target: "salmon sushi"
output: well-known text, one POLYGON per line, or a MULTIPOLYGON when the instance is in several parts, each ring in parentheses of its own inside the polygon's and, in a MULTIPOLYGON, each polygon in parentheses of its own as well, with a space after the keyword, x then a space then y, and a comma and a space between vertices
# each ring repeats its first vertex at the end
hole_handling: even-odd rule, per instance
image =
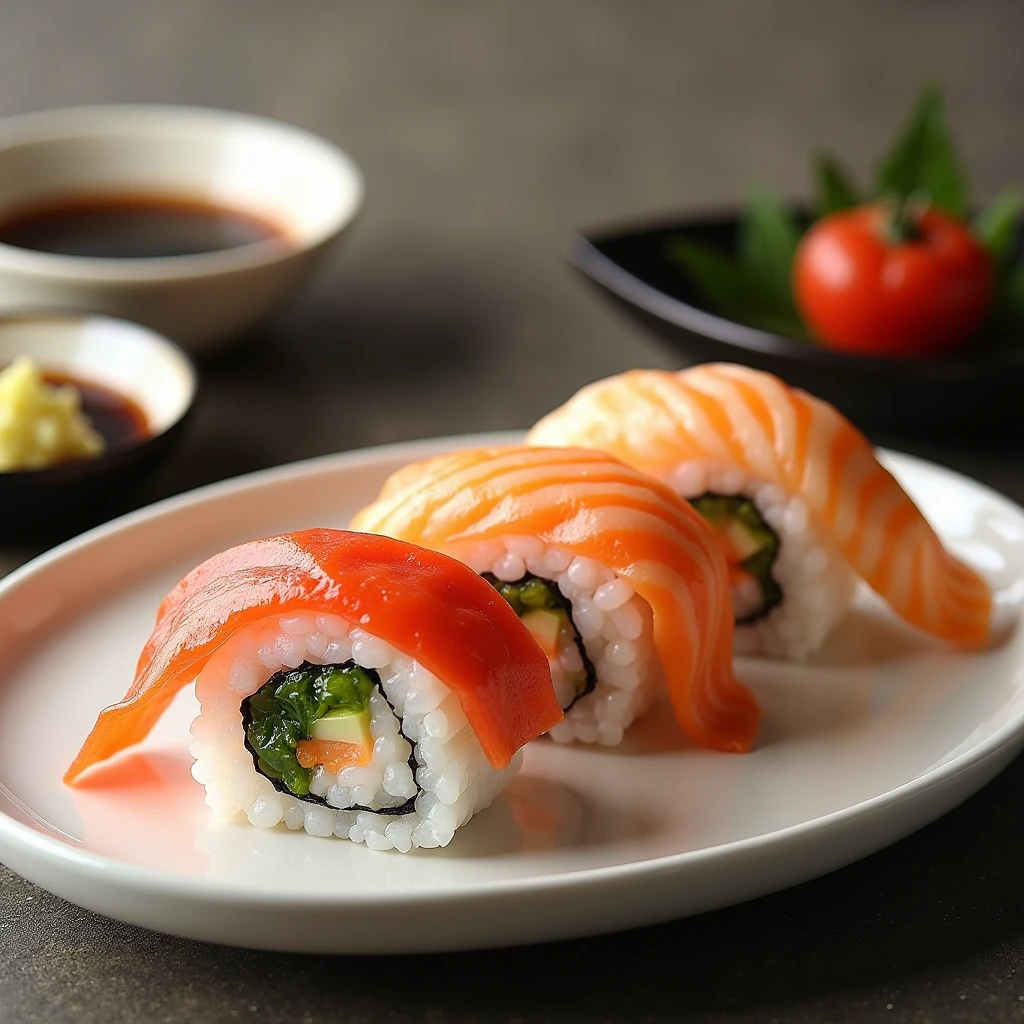
POLYGON ((632 722, 647 709, 665 684, 683 731, 702 745, 728 751, 748 751, 756 736, 760 711, 752 696, 734 677, 732 666, 732 618, 727 567, 708 523, 666 486, 600 452, 510 446, 465 451, 430 459, 399 470, 385 485, 377 501, 355 517, 353 528, 381 533, 437 549, 464 561, 506 599, 536 638, 550 663, 555 692, 566 719, 549 730, 555 740, 617 745, 632 722))
POLYGON ((965 648, 982 648, 989 636, 992 600, 989 586, 981 576, 948 552, 913 501, 879 462, 868 440, 831 405, 791 387, 772 375, 733 364, 709 364, 678 372, 636 370, 593 383, 539 422, 529 434, 529 444, 599 448, 670 485, 712 524, 729 565, 738 651, 801 659, 817 649, 850 608, 859 579, 865 581, 906 621, 936 637, 965 648))
POLYGON ((327 529, 304 531, 243 544, 213 557, 185 577, 161 603, 154 632, 142 651, 133 683, 122 702, 103 710, 64 780, 74 786, 86 771, 143 739, 178 691, 194 681, 202 712, 192 725, 193 777, 206 787, 206 803, 222 818, 244 813, 255 826, 285 825, 318 836, 340 836, 379 849, 446 846, 458 828, 492 801, 519 767, 521 746, 562 720, 546 658, 525 625, 487 583, 461 563, 436 552, 383 537, 327 529))

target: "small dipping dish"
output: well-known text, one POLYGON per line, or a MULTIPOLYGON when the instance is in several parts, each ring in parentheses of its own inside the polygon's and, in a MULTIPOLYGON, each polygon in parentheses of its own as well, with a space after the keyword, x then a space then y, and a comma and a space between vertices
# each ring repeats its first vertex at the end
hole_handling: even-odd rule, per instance
POLYGON ((180 348, 149 329, 136 324, 99 315, 63 313, 0 314, 0 370, 24 355, 38 365, 51 383, 77 385, 83 400, 83 408, 106 443, 98 456, 70 460, 45 469, 0 472, 0 548, 57 539, 77 532, 104 514, 122 511, 132 491, 158 467, 182 436, 185 419, 195 400, 198 376, 190 360, 180 348))
POLYGON ((247 330, 276 310, 351 222, 362 203, 363 181, 354 163, 333 144, 294 127, 246 115, 201 108, 150 106, 98 106, 30 113, 0 121, 0 308, 52 308, 93 311, 145 324, 197 354, 209 351, 247 330))

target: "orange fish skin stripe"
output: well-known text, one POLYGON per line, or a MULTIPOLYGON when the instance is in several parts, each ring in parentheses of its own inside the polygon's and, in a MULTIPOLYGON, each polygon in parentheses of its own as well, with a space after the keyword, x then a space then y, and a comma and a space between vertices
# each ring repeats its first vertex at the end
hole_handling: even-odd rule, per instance
POLYGON ((992 593, 984 578, 944 549, 941 540, 893 476, 879 462, 868 440, 831 405, 787 385, 770 374, 733 364, 706 364, 682 371, 633 371, 589 385, 533 427, 527 442, 540 446, 594 447, 665 481, 678 465, 724 447, 736 453, 734 464, 805 499, 818 526, 831 536, 845 559, 904 619, 928 633, 965 648, 980 649, 987 644, 991 630, 992 593), (749 409, 749 423, 758 424, 758 436, 745 438, 735 433, 729 413, 749 409), (754 454, 768 446, 773 452, 775 468, 766 477, 754 454), (912 579, 896 579, 893 569, 898 555, 912 579), (934 593, 936 600, 925 600, 925 592, 934 593), (685 415, 689 408, 702 417, 685 415))
POLYGON ((732 662, 733 624, 727 566, 710 527, 689 505, 664 485, 600 452, 506 446, 437 457, 400 470, 383 488, 377 501, 355 516, 352 526, 443 549, 468 540, 482 541, 507 535, 530 535, 601 563, 627 581, 652 610, 655 642, 676 716, 686 733, 704 746, 735 752, 750 750, 756 736, 761 712, 751 694, 734 676, 732 662), (658 573, 674 578, 675 586, 666 588, 658 573))

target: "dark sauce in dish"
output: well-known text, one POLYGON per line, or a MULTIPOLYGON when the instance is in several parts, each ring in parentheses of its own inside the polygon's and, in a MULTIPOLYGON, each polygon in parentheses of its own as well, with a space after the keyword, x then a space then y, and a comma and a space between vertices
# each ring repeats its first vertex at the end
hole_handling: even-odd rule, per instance
POLYGON ((115 194, 86 196, 65 196, 0 214, 0 243, 41 252, 92 258, 145 258, 179 256, 215 252, 259 242, 269 242, 287 248, 285 232, 278 226, 248 213, 196 198, 141 194, 115 194))
POLYGON ((88 416, 97 433, 101 436, 108 447, 128 441, 138 442, 151 435, 151 431, 145 413, 132 399, 103 385, 61 373, 46 370, 43 374, 44 380, 51 386, 72 385, 81 397, 81 409, 88 416))

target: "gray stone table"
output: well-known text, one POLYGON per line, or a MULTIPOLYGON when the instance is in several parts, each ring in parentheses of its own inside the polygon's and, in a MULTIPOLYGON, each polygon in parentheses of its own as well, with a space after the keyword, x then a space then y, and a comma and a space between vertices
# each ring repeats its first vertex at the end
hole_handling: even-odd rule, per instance
MULTIPOLYGON (((0 115, 71 103, 121 101, 200 103, 255 111, 310 127, 347 147, 367 173, 368 203, 360 223, 299 302, 265 329, 203 365, 204 393, 185 445, 140 500, 149 500, 241 472, 321 453, 416 437, 526 425, 587 380, 631 366, 677 365, 679 359, 610 311, 565 269, 559 252, 571 229, 640 214, 734 202, 754 182, 797 197, 806 189, 806 154, 821 143, 847 154, 862 175, 925 78, 942 79, 979 198, 1023 176, 1024 6, 1018 2, 681 2, 578 0, 352 2, 257 0, 7 0, 0 8, 0 115)), ((210 947, 127 927, 79 910, 0 869, 0 1022, 227 1021, 467 1024, 472 1021, 1024 1021, 1024 765, 1020 761, 966 805, 902 843, 826 878, 738 907, 679 923, 554 946, 395 960, 301 957, 210 947)), ((885 437, 877 439, 951 464, 1023 500, 1024 471, 1016 439, 885 437)), ((0 560, 8 568, 32 552, 6 550, 0 560)))

